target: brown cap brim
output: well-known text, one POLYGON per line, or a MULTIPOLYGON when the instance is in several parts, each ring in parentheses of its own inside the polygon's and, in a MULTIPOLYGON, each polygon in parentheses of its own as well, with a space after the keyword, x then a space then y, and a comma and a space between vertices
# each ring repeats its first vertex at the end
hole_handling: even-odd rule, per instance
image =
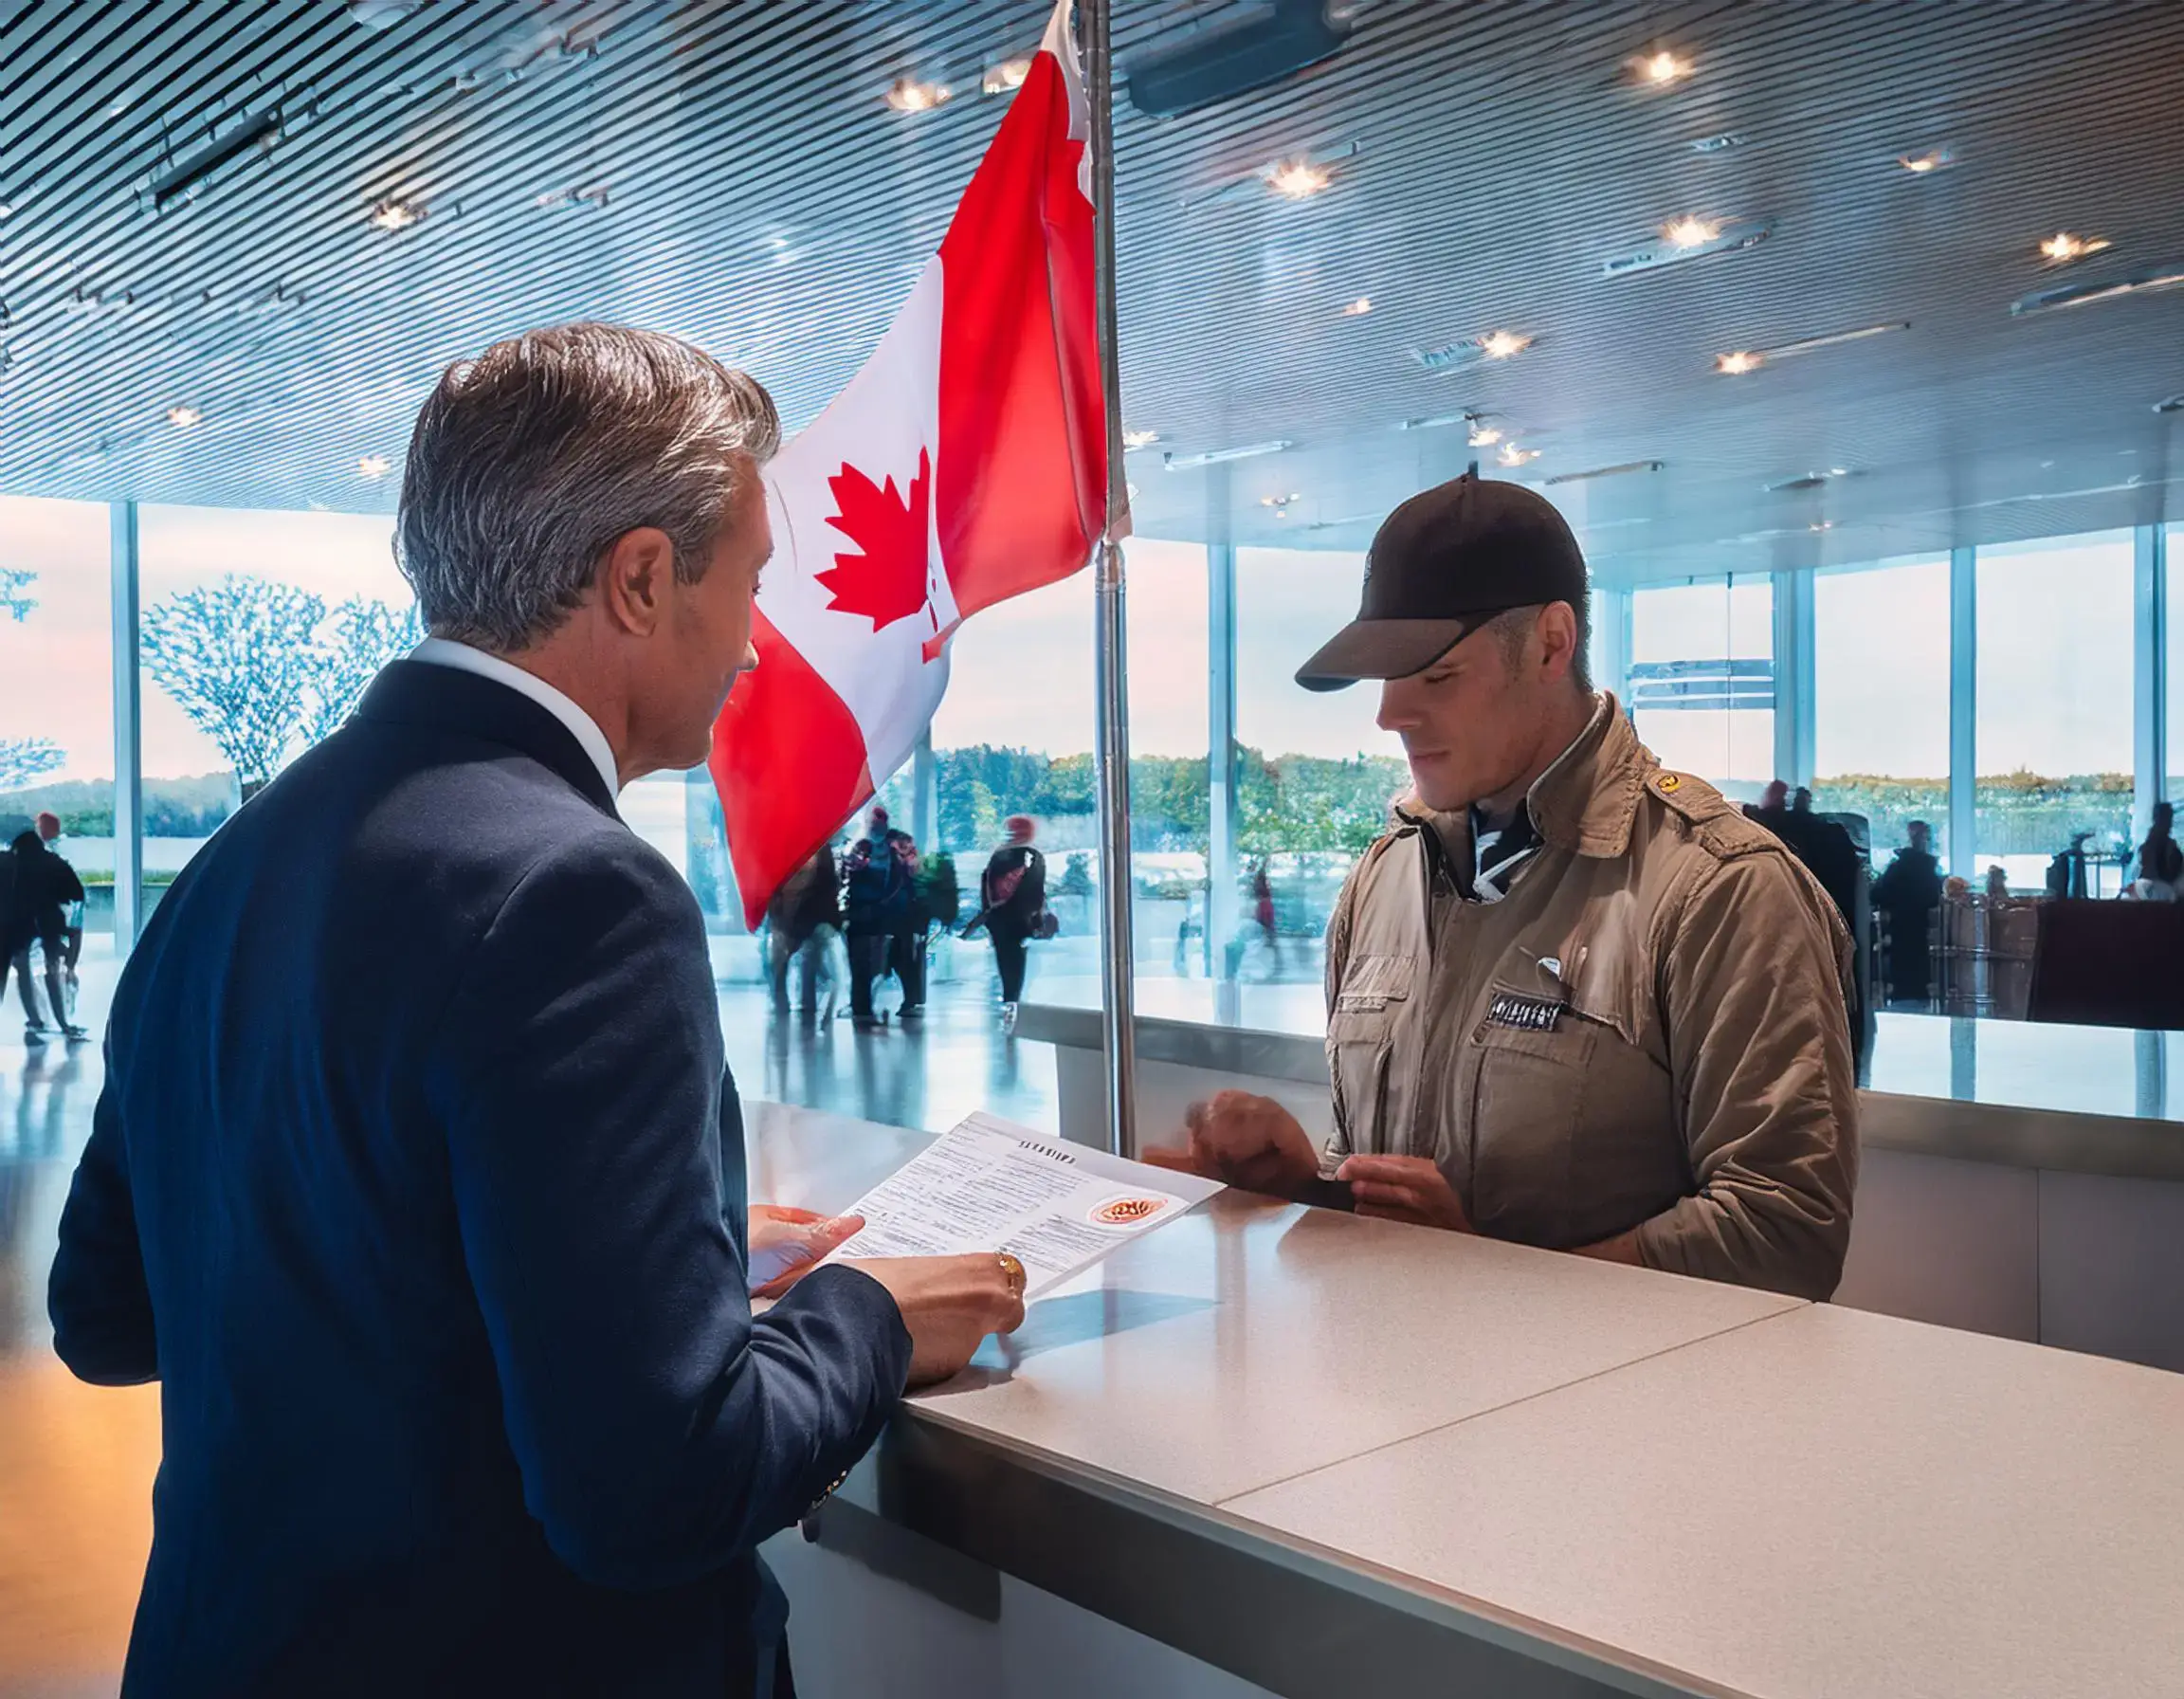
POLYGON ((1295 674, 1296 683, 1307 690, 1325 692, 1341 689, 1362 680, 1384 680, 1409 677, 1432 666, 1473 630, 1495 615, 1484 612, 1468 618, 1357 620, 1343 629, 1295 674))

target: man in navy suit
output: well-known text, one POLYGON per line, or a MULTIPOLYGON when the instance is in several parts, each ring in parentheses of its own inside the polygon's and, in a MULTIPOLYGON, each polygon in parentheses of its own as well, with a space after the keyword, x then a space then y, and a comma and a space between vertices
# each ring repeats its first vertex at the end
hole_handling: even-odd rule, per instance
POLYGON ((818 1501, 873 1441, 903 1388, 957 1371, 983 1337, 1021 1321, 1021 1270, 995 1256, 877 1261, 811 1270, 761 1320, 750 1312, 755 1269, 812 1261, 855 1227, 745 1215, 743 1148, 700 909, 678 874, 616 816, 618 786, 646 772, 697 765, 748 647, 755 576, 772 548, 758 472, 779 431, 763 389, 673 338, 574 324, 503 342, 448 371, 420 415, 405 474, 397 549, 433 637, 376 679, 353 720, 244 807, 175 882, 127 965, 110 1016, 107 1080, 64 1218, 49 1295, 59 1354, 92 1382, 163 1381, 165 1458, 123 1691, 139 1695, 773 1695, 788 1691, 780 1599, 754 1548, 818 1501))

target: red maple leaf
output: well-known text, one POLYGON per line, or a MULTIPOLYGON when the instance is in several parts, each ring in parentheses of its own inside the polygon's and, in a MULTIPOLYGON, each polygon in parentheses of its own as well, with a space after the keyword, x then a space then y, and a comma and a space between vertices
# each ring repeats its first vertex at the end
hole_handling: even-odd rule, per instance
POLYGON ((816 575, 832 595, 828 609, 871 619, 874 631, 919 613, 928 603, 928 547, 929 456, 921 448, 918 471, 904 495, 890 475, 883 487, 846 462, 828 484, 837 511, 828 521, 863 551, 836 553, 834 567, 816 575))

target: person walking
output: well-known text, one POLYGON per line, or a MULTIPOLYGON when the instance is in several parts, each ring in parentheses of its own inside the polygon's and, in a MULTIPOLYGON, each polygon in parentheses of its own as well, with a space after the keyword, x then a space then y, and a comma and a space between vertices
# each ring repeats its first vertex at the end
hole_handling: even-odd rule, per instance
POLYGON ((2138 877, 2126 893, 2140 900, 2177 902, 2180 888, 2184 886, 2184 848, 2180 848, 2173 836, 2174 805, 2165 800, 2155 803, 2149 833, 2138 851, 2138 877))
POLYGON ((15 974, 26 1020, 25 1044, 35 1047, 46 1043, 49 1035, 63 1036, 71 1042, 82 1042, 89 1034, 71 1021, 65 994, 69 964, 67 914, 71 906, 84 902, 85 893, 74 868, 49 846, 62 834, 56 814, 46 811, 36 816, 33 829, 20 832, 9 847, 7 888, 5 936, 0 938, 6 966, 15 974), (41 1016, 32 982, 31 953, 34 946, 43 952, 49 1021, 41 1016))
POLYGON ((899 981, 903 996, 898 1018, 908 1021, 921 1018, 924 1013, 926 936, 932 916, 919 852, 911 834, 897 829, 888 833, 886 842, 901 881, 902 898, 899 908, 891 911, 886 963, 899 981))
POLYGON ((858 1031, 868 1031, 884 1024, 874 1009, 874 991, 877 980, 887 973, 890 941, 906 920, 910 892, 902 865, 889 842, 889 818, 886 809, 874 807, 867 817, 867 835, 851 848, 844 868, 845 907, 848 945, 852 1020, 858 1031))
POLYGON ((1004 824, 1008 839, 993 853, 981 879, 981 910, 964 936, 983 923, 991 941, 1000 983, 1001 1021, 1005 1032, 1013 1032, 1028 966, 1028 943, 1032 938, 1047 936, 1046 865, 1042 852, 1034 846, 1035 823, 1028 816, 1014 815, 1004 824))
POLYGON ((817 980, 826 954, 825 929, 841 926, 840 876, 831 845, 822 845, 783 885, 767 906, 768 965, 774 1012, 784 1014, 791 1009, 788 981, 792 963, 796 964, 798 978, 797 1011, 809 1014, 817 1011, 817 980))

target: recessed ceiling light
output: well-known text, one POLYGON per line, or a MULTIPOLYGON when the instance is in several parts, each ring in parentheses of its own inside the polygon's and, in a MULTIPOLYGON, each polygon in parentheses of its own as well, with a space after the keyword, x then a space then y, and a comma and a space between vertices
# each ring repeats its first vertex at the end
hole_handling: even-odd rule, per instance
POLYGON ((1033 62, 1028 56, 1010 58, 987 67, 982 77, 981 92, 989 97, 1020 88, 1028 79, 1033 62))
POLYGON ((1281 509, 1301 498, 1298 491, 1285 494, 1277 494, 1261 498, 1261 504, 1270 508, 1281 509))
POLYGON ((191 406, 181 405, 168 409, 166 414, 169 423, 178 429, 188 429, 197 426, 203 418, 200 411, 191 406))
POLYGON ((2066 264, 2101 251, 2113 245, 2105 238, 2084 238, 2068 232, 2060 232, 2039 244, 2039 250, 2044 259, 2052 264, 2066 264))
POLYGON ((368 222, 376 228, 392 231, 410 228, 422 220, 427 214, 427 209, 421 205, 390 197, 375 203, 368 216, 368 222))
POLYGON ((1750 373, 1764 363, 1764 355, 1751 351, 1736 351, 1719 356, 1716 362, 1718 370, 1726 375, 1737 375, 1750 373))
POLYGON ((1478 345, 1487 358, 1500 360, 1514 357, 1531 346, 1534 339, 1531 336, 1504 331, 1494 331, 1479 338, 1478 345))
POLYGON ((1499 429, 1487 424, 1481 415, 1467 415, 1468 429, 1467 434, 1467 445, 1474 448, 1493 447, 1502 441, 1503 432, 1499 429))
POLYGON ((1808 528, 1811 533, 1821 533, 1832 530, 1834 521, 1812 521, 1808 528))
POLYGON ((1900 156, 1898 162, 1902 169, 1915 175, 1926 175, 1947 168, 1954 163, 1953 154, 1946 148, 1938 148, 1920 155, 1900 156))
POLYGON ((1359 297, 1340 308, 1341 317, 1361 317, 1370 314, 1373 309, 1373 301, 1368 297, 1359 297))
POLYGON ((1333 174, 1327 167, 1303 159, 1278 161, 1265 170, 1265 181, 1272 192, 1285 199, 1303 200, 1323 192, 1333 181, 1333 174))
POLYGON ((1502 445, 1496 457, 1498 464, 1505 467, 1519 467, 1537 458, 1539 451, 1523 448, 1513 443, 1502 445))
POLYGON ((1716 240, 1720 234, 1722 223, 1687 215, 1662 227, 1662 235, 1675 247, 1681 249, 1697 248, 1716 240))
POLYGON ((1667 50, 1658 50, 1632 61, 1632 68, 1640 82, 1648 86, 1659 88, 1670 86, 1690 75, 1693 69, 1692 62, 1667 50))
POLYGON ((899 80, 888 88, 883 98, 889 107, 900 113, 916 113, 930 110, 946 102, 954 92, 944 84, 904 78, 899 80))
POLYGON ((1125 448, 1134 450, 1160 441, 1160 434, 1157 430, 1146 429, 1126 429, 1121 435, 1125 448))
POLYGON ((358 474, 369 480, 375 480, 384 476, 390 469, 391 462, 387 457, 375 453, 359 457, 357 464, 358 474))

